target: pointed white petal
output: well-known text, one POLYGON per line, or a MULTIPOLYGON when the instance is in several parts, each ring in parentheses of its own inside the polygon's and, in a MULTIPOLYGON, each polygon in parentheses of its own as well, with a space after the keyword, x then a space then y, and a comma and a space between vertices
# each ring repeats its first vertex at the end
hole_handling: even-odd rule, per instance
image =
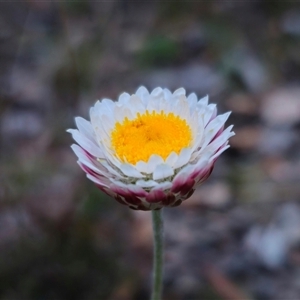
POLYGON ((101 168, 98 167, 97 162, 93 161, 85 152, 81 147, 76 144, 73 144, 71 147, 74 152, 78 158, 78 162, 87 166, 87 167, 95 172, 104 176, 108 176, 109 174, 108 172, 104 171, 103 167, 101 168))
POLYGON ((195 93, 191 93, 187 98, 188 104, 189 102, 190 111, 191 113, 195 111, 196 109, 197 101, 197 97, 195 93))
POLYGON ((209 98, 207 94, 206 96, 202 98, 198 101, 198 105, 201 106, 207 106, 208 104, 208 102, 209 98))
POLYGON ((216 111, 216 104, 211 104, 207 106, 206 109, 204 116, 204 126, 206 126, 212 118, 216 111))
POLYGON ((209 162, 213 161, 213 160, 219 156, 221 155, 219 154, 221 154, 231 146, 227 145, 223 147, 219 150, 210 158, 209 162))
POLYGON ((214 152, 220 147, 231 137, 235 135, 235 133, 233 132, 231 132, 231 130, 233 127, 233 125, 230 125, 232 126, 227 127, 217 138, 206 147, 208 150, 214 152))
POLYGON ((90 122, 81 117, 76 117, 75 119, 76 125, 81 134, 82 134, 86 136, 91 139, 95 138, 94 137, 94 134, 92 126, 90 122))
POLYGON ((109 185, 107 185, 107 183, 102 180, 101 179, 90 174, 87 174, 86 177, 95 183, 98 184, 102 186, 109 187, 109 185))
POLYGON ((203 148, 204 148, 208 145, 218 132, 224 125, 228 118, 230 114, 230 112, 223 114, 218 116, 209 123, 206 127, 204 133, 204 140, 202 145, 200 146, 203 148))
POLYGON ((74 140, 84 149, 92 155, 96 157, 103 157, 103 153, 99 146, 93 141, 88 138, 75 129, 68 129, 67 132, 71 133, 74 140))
POLYGON ((94 111, 96 115, 100 115, 104 113, 105 114, 109 113, 113 113, 113 109, 115 105, 115 102, 109 99, 108 99, 105 98, 100 101, 97 101, 93 107, 91 108, 90 112, 94 111))

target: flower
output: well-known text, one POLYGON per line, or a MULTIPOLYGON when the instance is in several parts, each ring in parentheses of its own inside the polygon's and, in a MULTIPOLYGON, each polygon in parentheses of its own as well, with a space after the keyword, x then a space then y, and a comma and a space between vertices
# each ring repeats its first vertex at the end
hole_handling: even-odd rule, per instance
POLYGON ((168 89, 156 88, 150 93, 145 87, 140 87, 133 96, 123 92, 117 102, 107 99, 97 102, 90 110, 90 122, 80 117, 75 118, 77 129, 68 129, 76 143, 71 146, 78 158, 78 163, 89 179, 95 183, 99 189, 111 196, 119 202, 137 210, 148 210, 159 209, 165 206, 178 206, 186 199, 190 197, 198 185, 208 178, 219 155, 229 147, 228 140, 233 134, 231 125, 224 130, 224 125, 229 116, 230 112, 217 116, 217 109, 215 104, 208 104, 208 96, 198 100, 197 96, 193 93, 187 97, 183 88, 178 89, 172 94, 168 89))

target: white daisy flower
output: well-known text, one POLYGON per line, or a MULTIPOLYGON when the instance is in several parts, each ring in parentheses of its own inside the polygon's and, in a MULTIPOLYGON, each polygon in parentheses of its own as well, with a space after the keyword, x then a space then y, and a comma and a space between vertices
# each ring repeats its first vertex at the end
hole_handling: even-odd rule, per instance
POLYGON ((68 129, 76 143, 71 146, 78 158, 78 163, 90 179, 96 184, 98 188, 114 198, 121 203, 137 210, 148 210, 159 209, 165 206, 177 206, 192 195, 196 187, 209 177, 216 160, 222 152, 229 148, 228 139, 233 136, 232 125, 224 129, 224 125, 230 114, 226 113, 217 116, 217 109, 215 104, 208 104, 208 96, 198 100, 197 96, 193 93, 187 97, 183 88, 178 89, 172 94, 168 89, 156 88, 150 93, 145 87, 140 87, 133 96, 123 92, 117 102, 107 99, 97 102, 90 110, 90 122, 80 117, 75 118, 77 129, 68 129))

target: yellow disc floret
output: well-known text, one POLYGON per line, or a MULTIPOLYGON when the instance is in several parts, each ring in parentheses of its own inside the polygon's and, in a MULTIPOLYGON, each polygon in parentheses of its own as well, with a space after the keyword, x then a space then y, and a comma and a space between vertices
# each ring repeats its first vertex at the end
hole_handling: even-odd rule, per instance
POLYGON ((138 113, 136 119, 130 120, 126 117, 121 123, 117 122, 111 133, 111 144, 114 151, 121 161, 135 164, 139 161, 147 162, 152 154, 160 155, 164 159, 166 159, 172 151, 179 154, 182 148, 189 147, 192 140, 192 132, 190 127, 186 121, 173 113, 169 113, 167 114, 162 111, 158 113, 154 111, 150 112, 147 111, 143 114, 138 113))

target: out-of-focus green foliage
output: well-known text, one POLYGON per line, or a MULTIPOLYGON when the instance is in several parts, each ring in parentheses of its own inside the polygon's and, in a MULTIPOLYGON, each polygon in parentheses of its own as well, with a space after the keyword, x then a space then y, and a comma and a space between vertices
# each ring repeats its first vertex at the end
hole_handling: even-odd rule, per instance
POLYGON ((139 55, 138 60, 141 66, 149 67, 160 66, 167 66, 173 63, 178 58, 179 54, 179 47, 176 42, 169 38, 161 36, 155 36, 148 39, 145 44, 139 55))
POLYGON ((30 299, 34 300, 45 299, 79 299, 105 299, 111 294, 111 286, 117 283, 120 279, 121 272, 115 272, 121 268, 115 264, 116 253, 112 252, 104 252, 96 248, 86 236, 76 236, 76 232, 63 233, 59 236, 56 235, 46 241, 34 242, 34 244, 24 240, 24 243, 10 250, 10 260, 6 259, 0 258, 0 295, 1 299, 30 299))

